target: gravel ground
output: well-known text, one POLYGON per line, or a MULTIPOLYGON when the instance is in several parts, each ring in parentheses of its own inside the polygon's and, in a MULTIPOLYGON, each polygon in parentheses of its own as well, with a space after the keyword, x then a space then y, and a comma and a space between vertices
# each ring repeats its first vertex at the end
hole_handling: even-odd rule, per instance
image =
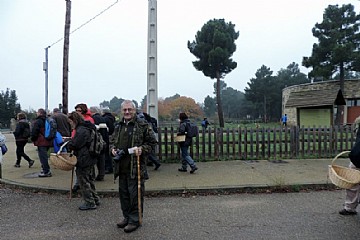
POLYGON ((143 226, 133 233, 128 234, 117 228, 115 224, 120 220, 120 206, 118 198, 112 197, 103 198, 98 209, 90 211, 81 211, 76 208, 82 203, 80 198, 68 199, 66 195, 56 194, 32 193, 6 188, 0 184, 0 239, 8 240, 17 239, 88 239, 223 239, 337 239, 358 239, 360 216, 342 216, 337 213, 343 202, 344 192, 339 190, 335 191, 315 191, 295 193, 281 193, 241 194, 198 196, 146 197, 145 202, 145 209, 143 226))

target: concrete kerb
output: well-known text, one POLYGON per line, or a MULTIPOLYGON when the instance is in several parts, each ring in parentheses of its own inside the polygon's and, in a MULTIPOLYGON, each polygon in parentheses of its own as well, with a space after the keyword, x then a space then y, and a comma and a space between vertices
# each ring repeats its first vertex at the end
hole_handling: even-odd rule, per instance
MULTIPOLYGON (((273 185, 274 186, 264 185, 222 187, 198 188, 186 189, 188 188, 179 189, 155 190, 145 191, 145 197, 155 197, 178 196, 187 197, 185 196, 202 195, 218 195, 241 194, 246 193, 250 194, 261 193, 286 193, 293 192, 310 191, 333 190, 341 190, 333 184, 328 183, 324 184, 299 184, 279 186, 273 185)), ((10 180, 0 179, 0 183, 6 187, 13 189, 18 189, 24 191, 35 193, 45 193, 65 195, 71 194, 69 189, 36 186, 15 182, 10 180)), ((104 197, 113 197, 118 196, 118 191, 107 191, 101 190, 97 193, 104 197)), ((79 196, 76 192, 71 195, 75 198, 79 196)))

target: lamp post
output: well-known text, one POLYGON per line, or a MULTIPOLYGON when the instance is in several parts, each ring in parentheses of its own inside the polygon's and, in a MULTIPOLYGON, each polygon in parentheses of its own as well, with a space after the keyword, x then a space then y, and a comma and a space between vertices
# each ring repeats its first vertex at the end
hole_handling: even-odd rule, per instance
POLYGON ((147 67, 147 113, 154 117, 158 120, 158 98, 157 67, 157 0, 149 0, 148 5, 148 32, 147 67))
POLYGON ((45 110, 47 114, 48 112, 48 49, 51 47, 49 46, 45 48, 45 62, 43 62, 43 69, 45 73, 45 110))

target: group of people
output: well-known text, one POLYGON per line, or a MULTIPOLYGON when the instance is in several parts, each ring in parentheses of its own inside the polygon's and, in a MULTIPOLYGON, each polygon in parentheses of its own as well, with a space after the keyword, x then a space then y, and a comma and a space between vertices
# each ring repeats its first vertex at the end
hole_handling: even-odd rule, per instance
MULTIPOLYGON (((95 181, 103 181, 106 173, 114 173, 115 179, 119 178, 119 194, 123 219, 116 225, 128 233, 136 230, 141 224, 145 186, 145 180, 149 178, 146 168, 148 161, 153 162, 155 171, 162 165, 156 156, 155 151, 158 142, 156 134, 158 125, 152 123, 149 114, 138 112, 134 103, 130 100, 124 100, 121 106, 122 117, 118 123, 108 109, 101 110, 97 107, 88 107, 83 103, 77 104, 74 111, 66 115, 56 108, 51 116, 48 116, 45 110, 41 108, 37 110, 37 116, 33 123, 29 124, 24 113, 18 113, 17 118, 17 124, 14 133, 17 149, 15 167, 20 167, 22 157, 28 162, 28 166, 32 167, 35 162, 25 153, 24 148, 29 138, 37 148, 42 170, 37 176, 42 177, 52 177, 48 159, 48 152, 51 146, 55 148, 57 144, 66 144, 67 151, 72 151, 77 158, 76 171, 76 180, 73 190, 80 190, 84 202, 79 206, 79 210, 95 210, 100 203, 100 199, 95 187, 95 181), (89 143, 91 139, 91 130, 97 129, 106 143, 100 156, 94 156, 89 153, 89 143), (57 135, 61 136, 62 142, 45 139, 45 130, 46 120, 50 117, 56 121, 57 135)), ((184 142, 179 143, 183 160, 179 171, 186 172, 189 165, 191 174, 198 170, 194 160, 190 157, 188 149, 193 139, 187 136, 184 142)), ((187 125, 190 120, 185 112, 179 114, 180 123, 177 135, 186 135, 187 125)))
MULTIPOLYGON (((66 116, 59 109, 55 108, 52 116, 57 124, 57 130, 63 138, 63 142, 67 142, 68 151, 73 151, 78 161, 76 167, 77 183, 81 191, 84 202, 78 209, 87 210, 96 209, 100 202, 100 198, 96 191, 94 181, 103 181, 105 173, 114 173, 119 180, 119 195, 123 219, 116 225, 127 233, 135 231, 141 224, 143 209, 145 186, 147 175, 146 166, 149 159, 155 164, 155 170, 159 168, 161 164, 155 155, 155 148, 158 143, 155 130, 147 114, 138 112, 134 103, 130 100, 124 100, 121 106, 122 119, 115 123, 115 117, 106 109, 101 112, 98 107, 88 107, 82 103, 75 106, 75 110, 66 116), (100 157, 90 156, 88 143, 91 139, 91 133, 93 129, 98 129, 106 143, 103 153, 100 157), (95 165, 99 171, 95 178, 95 165)), ((21 157, 27 161, 30 168, 34 165, 34 161, 23 151, 29 137, 37 148, 42 170, 38 177, 52 177, 48 161, 47 152, 52 143, 44 138, 46 113, 44 109, 39 109, 31 130, 24 113, 18 113, 17 118, 18 122, 14 134, 16 141, 16 160, 15 167, 20 167, 21 157)), ((185 135, 185 140, 179 143, 182 157, 182 163, 178 171, 187 172, 189 166, 191 174, 198 170, 195 162, 191 157, 188 150, 192 143, 192 138, 186 136, 188 125, 190 121, 186 113, 179 113, 180 122, 177 135, 185 135)), ((339 213, 343 215, 357 215, 356 209, 359 203, 360 185, 356 185, 353 189, 346 189, 346 197, 344 207, 339 213)), ((287 119, 286 113, 282 118, 282 124, 286 127, 287 119)), ((209 124, 205 117, 202 125, 206 129, 209 124)), ((360 130, 358 130, 356 141, 360 141, 360 130)), ((353 164, 349 163, 351 168, 356 168, 353 164)))

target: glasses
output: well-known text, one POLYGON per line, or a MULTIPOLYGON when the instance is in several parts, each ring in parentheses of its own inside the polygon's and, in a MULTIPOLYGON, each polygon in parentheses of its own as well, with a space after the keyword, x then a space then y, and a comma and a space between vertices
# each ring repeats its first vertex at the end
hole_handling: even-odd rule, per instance
POLYGON ((121 111, 125 112, 128 111, 129 112, 133 111, 133 108, 125 108, 121 111))
POLYGON ((81 109, 76 109, 76 112, 82 112, 81 109))

